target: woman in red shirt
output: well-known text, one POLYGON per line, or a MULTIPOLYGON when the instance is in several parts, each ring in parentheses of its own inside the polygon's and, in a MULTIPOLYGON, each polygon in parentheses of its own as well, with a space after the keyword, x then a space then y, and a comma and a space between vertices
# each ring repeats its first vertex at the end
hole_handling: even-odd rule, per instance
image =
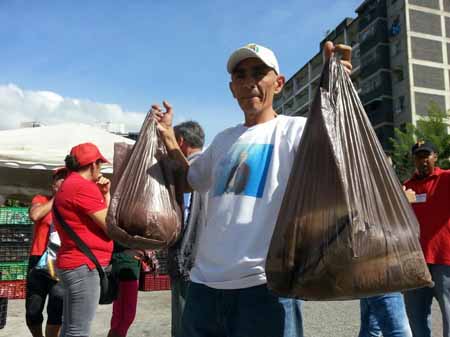
MULTIPOLYGON (((110 200, 110 181, 101 175, 100 171, 102 163, 108 162, 93 143, 84 143, 73 147, 65 160, 66 166, 70 173, 60 188, 55 197, 54 205, 65 222, 85 243, 93 253, 102 266, 108 266, 113 249, 113 243, 106 234, 106 215, 110 200)), ((57 265, 58 273, 65 291, 63 309, 63 323, 60 337, 73 336, 89 336, 91 324, 94 318, 100 295, 100 278, 94 264, 77 246, 54 216, 56 228, 61 240, 61 245, 57 257, 57 265)))

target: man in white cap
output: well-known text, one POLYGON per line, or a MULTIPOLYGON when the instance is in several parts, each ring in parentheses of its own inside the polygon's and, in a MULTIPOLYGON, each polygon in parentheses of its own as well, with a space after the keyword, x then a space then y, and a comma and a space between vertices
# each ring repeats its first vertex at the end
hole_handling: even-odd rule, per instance
MULTIPOLYGON (((183 337, 203 337, 212 336, 235 337, 239 336, 256 337, 303 336, 301 302, 294 299, 280 298, 272 294, 266 286, 265 263, 268 249, 292 165, 306 120, 305 118, 277 115, 272 106, 274 95, 280 93, 286 80, 281 74, 276 57, 270 49, 256 44, 249 44, 232 52, 226 68, 231 75, 230 89, 244 113, 245 122, 225 130, 217 135, 211 144, 196 160, 189 164, 178 147, 172 126, 173 113, 172 108, 167 102, 163 102, 165 113, 158 104, 151 107, 157 120, 160 132, 170 154, 182 164, 186 172, 187 184, 195 190, 209 193, 206 225, 201 229, 195 262, 190 275, 192 281, 187 297, 183 320, 183 337), (246 179, 234 178, 245 183, 232 193, 226 193, 231 170, 239 164, 244 152, 248 172, 246 179)), ((327 42, 324 48, 325 56, 329 57, 333 52, 348 48, 327 42)), ((347 69, 351 71, 350 61, 342 61, 347 69)))

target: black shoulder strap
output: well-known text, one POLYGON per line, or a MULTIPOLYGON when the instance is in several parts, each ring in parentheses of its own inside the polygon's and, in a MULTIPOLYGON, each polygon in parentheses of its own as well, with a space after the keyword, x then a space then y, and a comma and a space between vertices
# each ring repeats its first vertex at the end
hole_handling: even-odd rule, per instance
POLYGON ((53 211, 59 223, 64 230, 71 238, 77 245, 80 250, 94 263, 98 271, 101 278, 104 276, 104 271, 102 267, 95 256, 85 243, 82 240, 64 220, 58 211, 55 205, 53 207, 53 211))

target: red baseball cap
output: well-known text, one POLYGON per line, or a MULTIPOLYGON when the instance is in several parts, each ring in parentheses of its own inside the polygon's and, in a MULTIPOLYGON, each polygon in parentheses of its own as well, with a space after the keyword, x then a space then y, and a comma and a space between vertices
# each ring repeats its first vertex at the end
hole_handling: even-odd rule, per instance
POLYGON ((90 164, 99 160, 104 163, 108 163, 108 161, 100 152, 98 148, 95 144, 91 143, 83 143, 73 147, 70 152, 70 155, 76 158, 81 167, 90 164))

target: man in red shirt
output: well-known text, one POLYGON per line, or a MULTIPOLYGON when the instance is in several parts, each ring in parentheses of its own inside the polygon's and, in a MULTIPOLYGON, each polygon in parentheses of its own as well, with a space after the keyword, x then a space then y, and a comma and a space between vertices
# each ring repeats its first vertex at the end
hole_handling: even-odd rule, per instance
POLYGON ((62 308, 62 297, 56 286, 57 283, 46 270, 36 270, 35 268, 47 248, 49 237, 53 222, 51 212, 53 204, 54 195, 58 190, 67 175, 67 170, 63 168, 55 171, 52 178, 52 196, 37 195, 33 198, 29 212, 30 218, 34 223, 33 236, 29 260, 27 280, 26 321, 28 327, 33 337, 42 337, 43 311, 47 295, 48 297, 47 311, 48 317, 45 332, 45 336, 50 337, 57 337, 61 326, 62 308))
POLYGON ((450 337, 450 217, 450 170, 443 170, 436 166, 437 156, 436 150, 433 144, 427 141, 420 141, 412 147, 416 171, 410 180, 405 182, 406 189, 415 191, 415 200, 412 205, 420 225, 420 242, 433 280, 435 284, 433 288, 423 288, 405 292, 405 302, 410 324, 414 337, 431 337, 431 306, 433 298, 437 299, 442 313, 443 323, 443 337, 450 337))

